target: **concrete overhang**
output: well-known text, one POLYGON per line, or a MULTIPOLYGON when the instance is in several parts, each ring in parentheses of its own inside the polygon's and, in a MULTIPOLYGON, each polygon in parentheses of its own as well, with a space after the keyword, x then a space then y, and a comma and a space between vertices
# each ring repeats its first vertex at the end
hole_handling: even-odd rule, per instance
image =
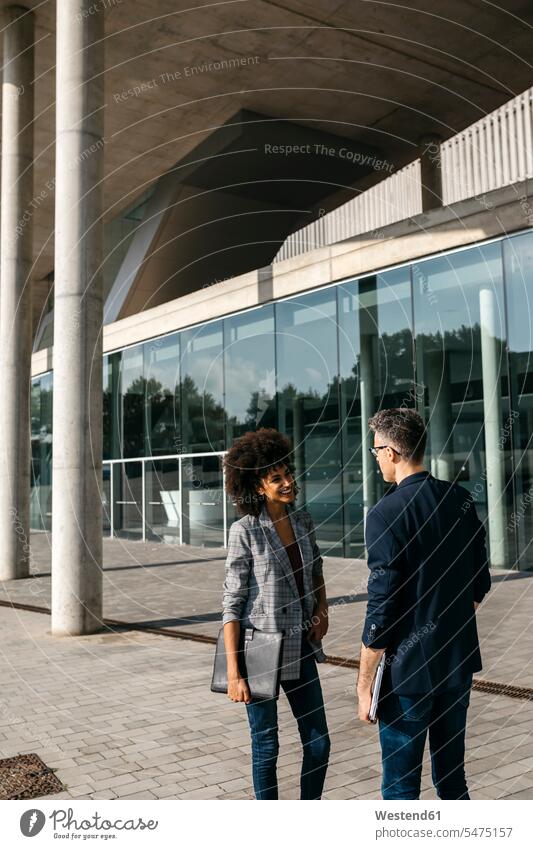
MULTIPOLYGON (((503 7, 480 0, 448 0, 437 7, 432 0, 403 3, 356 0, 242 0, 211 4, 194 0, 94 0, 94 12, 106 17, 105 130, 105 221, 115 218, 153 183, 198 146, 199 141, 228 121, 241 108, 315 129, 319 120, 321 131, 379 150, 397 169, 416 158, 418 139, 429 132, 448 138, 530 86, 533 81, 533 7, 528 0, 508 0, 503 7)), ((53 270, 54 191, 55 63, 55 3, 50 0, 26 0, 36 14, 35 148, 34 267, 32 271, 35 325, 50 287, 45 277, 53 270)), ((356 179, 356 191, 388 176, 388 172, 376 169, 356 179)), ((343 203, 354 189, 328 198, 328 204, 343 203)))
POLYGON ((296 230, 317 209, 321 214, 320 204, 340 189, 354 185, 373 170, 373 163, 384 161, 378 149, 337 136, 316 126, 311 128, 246 110, 241 110, 220 128, 211 133, 159 180, 155 192, 148 202, 145 217, 136 229, 105 303, 104 323, 130 315, 217 282, 269 264, 288 235, 296 230))

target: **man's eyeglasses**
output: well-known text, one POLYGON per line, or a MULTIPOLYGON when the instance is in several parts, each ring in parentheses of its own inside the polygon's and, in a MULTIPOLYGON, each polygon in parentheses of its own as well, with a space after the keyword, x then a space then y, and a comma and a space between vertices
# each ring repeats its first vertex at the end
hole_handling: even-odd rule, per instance
POLYGON ((396 453, 398 453, 401 457, 401 453, 391 446, 387 445, 381 445, 383 446, 369 447, 369 450, 376 459, 377 459, 378 455, 377 452, 382 449, 388 447, 396 453))

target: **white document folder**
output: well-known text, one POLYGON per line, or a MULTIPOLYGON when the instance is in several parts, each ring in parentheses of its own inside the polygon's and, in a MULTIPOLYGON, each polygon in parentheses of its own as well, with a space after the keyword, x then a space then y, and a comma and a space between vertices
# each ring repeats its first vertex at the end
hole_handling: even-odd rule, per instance
POLYGON ((371 722, 376 722, 377 718, 377 710, 381 685, 385 664, 385 652, 384 652, 377 668, 373 684, 371 705, 369 713, 369 718, 371 722))

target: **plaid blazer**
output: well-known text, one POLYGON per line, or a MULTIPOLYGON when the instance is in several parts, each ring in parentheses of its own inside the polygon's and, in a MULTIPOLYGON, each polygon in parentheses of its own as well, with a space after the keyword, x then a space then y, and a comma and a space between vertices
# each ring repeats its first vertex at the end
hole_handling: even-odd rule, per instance
POLYGON ((295 536, 301 551, 303 566, 303 579, 305 594, 303 609, 289 558, 264 505, 259 517, 247 515, 236 521, 230 526, 223 596, 223 623, 238 620, 242 628, 253 627, 263 631, 284 631, 281 680, 297 679, 300 674, 301 645, 302 635, 311 625, 315 601, 313 576, 322 576, 323 563, 316 541, 313 520, 308 512, 289 505, 288 512, 295 536))

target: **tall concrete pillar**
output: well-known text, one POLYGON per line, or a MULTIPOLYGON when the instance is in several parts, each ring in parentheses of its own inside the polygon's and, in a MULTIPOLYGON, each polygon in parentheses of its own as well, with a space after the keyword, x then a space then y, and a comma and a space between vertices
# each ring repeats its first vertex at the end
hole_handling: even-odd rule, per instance
POLYGON ((3 12, 2 144, 1 163, 0 296, 0 478, 0 580, 28 577, 30 564, 29 523, 30 469, 30 398, 32 331, 31 299, 33 167, 34 71, 34 14, 21 6, 8 6, 3 12))
POLYGON ((103 130, 104 14, 102 10, 94 11, 94 0, 57 0, 55 254, 53 454, 52 537, 52 634, 73 635, 90 633, 101 629, 102 612, 102 328, 103 318, 101 265, 103 250, 102 226, 103 130))
POLYGON ((450 353, 438 349, 427 352, 427 380, 429 400, 429 426, 431 441, 431 471, 434 476, 442 480, 453 481, 454 465, 452 428, 452 402, 449 363, 450 353))
POLYGON ((486 482, 488 509, 488 522, 491 566, 496 567, 505 567, 505 543, 506 537, 505 518, 504 463, 503 458, 501 412, 501 362, 503 354, 503 345, 498 336, 498 321, 499 310, 494 292, 490 289, 481 289, 479 295, 480 305, 481 342, 485 446, 486 482))
POLYGON ((428 134, 420 138, 419 143, 419 154, 421 165, 421 177, 422 209, 425 212, 438 207, 442 205, 442 197, 443 193, 442 189, 441 140, 440 136, 433 134, 428 134))

